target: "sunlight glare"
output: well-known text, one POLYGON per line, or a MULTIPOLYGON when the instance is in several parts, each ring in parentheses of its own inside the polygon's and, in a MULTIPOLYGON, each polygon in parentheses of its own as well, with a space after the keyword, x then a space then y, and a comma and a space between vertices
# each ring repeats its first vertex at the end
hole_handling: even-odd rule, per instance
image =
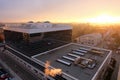
POLYGON ((87 19, 87 22, 94 23, 116 23, 120 21, 120 18, 118 17, 113 17, 109 15, 103 14, 105 15, 101 15, 97 17, 93 18, 91 18, 87 19))

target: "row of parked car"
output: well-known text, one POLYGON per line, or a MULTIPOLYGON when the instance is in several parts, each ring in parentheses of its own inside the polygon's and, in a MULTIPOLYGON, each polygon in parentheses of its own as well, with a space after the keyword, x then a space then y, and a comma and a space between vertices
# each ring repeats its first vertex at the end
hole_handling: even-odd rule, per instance
POLYGON ((0 68, 0 80, 13 80, 9 73, 1 67, 0 68))

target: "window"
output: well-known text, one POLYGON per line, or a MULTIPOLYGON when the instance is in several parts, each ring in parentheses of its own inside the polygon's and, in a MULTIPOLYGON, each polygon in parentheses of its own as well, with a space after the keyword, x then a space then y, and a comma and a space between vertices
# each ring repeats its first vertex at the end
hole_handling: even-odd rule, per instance
POLYGON ((41 33, 36 33, 38 34, 30 34, 30 37, 41 36, 41 33))

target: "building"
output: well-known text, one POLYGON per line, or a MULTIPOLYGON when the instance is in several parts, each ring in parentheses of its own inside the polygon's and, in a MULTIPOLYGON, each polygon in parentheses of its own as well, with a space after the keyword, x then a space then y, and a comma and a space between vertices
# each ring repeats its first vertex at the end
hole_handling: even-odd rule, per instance
POLYGON ((12 26, 13 28, 13 26, 16 27, 20 26, 25 23, 5 23, 4 27, 5 26, 9 26, 8 27, 12 26))
POLYGON ((117 80, 120 80, 120 65, 119 68, 117 80))
POLYGON ((69 26, 61 25, 61 24, 41 23, 28 23, 30 24, 26 24, 20 27, 8 27, 4 28, 5 38, 6 45, 5 46, 5 51, 4 53, 11 57, 15 60, 24 68, 35 75, 37 77, 43 80, 103 80, 103 74, 104 74, 109 63, 111 58, 111 53, 113 53, 109 50, 93 47, 86 46, 74 43, 70 43, 71 39, 71 34, 72 28, 69 26), (62 72, 61 74, 57 74, 54 76, 48 75, 46 76, 45 72, 46 66, 45 68, 46 61, 50 61, 51 63, 52 64, 48 67, 51 69, 55 69, 57 68, 62 70, 62 72), (33 26, 34 24, 34 28, 33 26), (36 40, 37 38, 37 42, 36 40))
POLYGON ((62 77, 63 77, 68 80, 104 80, 104 75, 106 72, 108 66, 111 59, 111 51, 107 50, 94 47, 92 47, 81 45, 75 43, 71 43, 69 44, 68 44, 53 50, 40 54, 32 56, 33 59, 37 62, 39 63, 37 64, 42 64, 44 65, 46 61, 50 61, 51 63, 51 67, 54 68, 58 68, 62 69, 63 72, 62 77))
POLYGON ((88 34, 81 36, 77 38, 76 37, 76 42, 82 44, 90 46, 95 46, 100 43, 102 39, 102 35, 99 33, 91 33, 93 34, 88 34))
POLYGON ((9 40, 16 42, 23 42, 27 43, 25 42, 29 43, 39 41, 42 39, 54 39, 67 42, 71 42, 72 29, 73 28, 68 25, 60 24, 44 23, 27 23, 25 24, 24 24, 20 26, 16 26, 4 27, 4 31, 6 38, 6 42, 7 40, 11 41, 9 40), (14 36, 11 35, 15 34, 14 35, 14 36))

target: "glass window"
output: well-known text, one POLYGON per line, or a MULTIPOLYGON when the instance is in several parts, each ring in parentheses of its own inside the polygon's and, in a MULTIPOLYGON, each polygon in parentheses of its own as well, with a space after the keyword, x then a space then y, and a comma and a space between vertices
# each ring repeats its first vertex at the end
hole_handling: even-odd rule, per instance
POLYGON ((37 33, 35 34, 30 34, 30 37, 41 36, 41 33, 37 33))

